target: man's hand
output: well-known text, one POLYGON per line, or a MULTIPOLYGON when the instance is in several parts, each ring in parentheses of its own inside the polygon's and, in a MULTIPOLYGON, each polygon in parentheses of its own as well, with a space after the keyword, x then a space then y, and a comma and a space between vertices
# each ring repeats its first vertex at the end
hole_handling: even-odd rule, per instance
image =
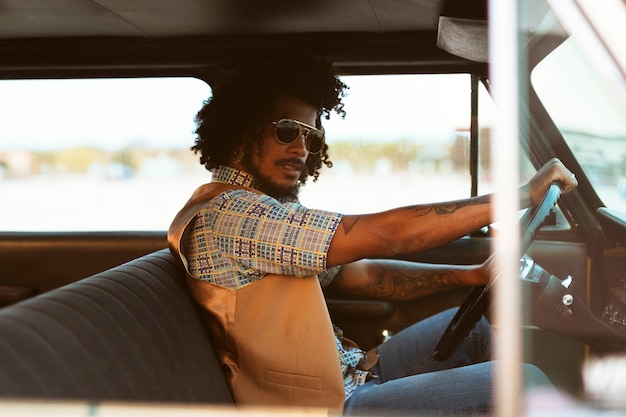
POLYGON ((477 268, 477 277, 482 281, 474 285, 485 285, 498 276, 499 272, 498 267, 498 263, 495 261, 497 256, 495 251, 481 264, 477 268))
POLYGON ((528 184, 522 187, 522 207, 534 206, 540 203, 541 200, 553 182, 557 182, 561 187, 563 195, 577 187, 578 182, 574 174, 568 169, 567 169, 559 159, 553 158, 540 168, 528 184))

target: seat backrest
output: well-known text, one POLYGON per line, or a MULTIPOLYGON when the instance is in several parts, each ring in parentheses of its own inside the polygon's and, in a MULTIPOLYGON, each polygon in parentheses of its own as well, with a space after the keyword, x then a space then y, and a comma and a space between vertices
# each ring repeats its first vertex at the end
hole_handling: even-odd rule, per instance
POLYGON ((0 310, 0 397, 10 398, 83 399, 93 400, 232 404, 232 398, 214 352, 200 312, 188 294, 183 273, 168 250, 164 249, 74 283, 0 310))

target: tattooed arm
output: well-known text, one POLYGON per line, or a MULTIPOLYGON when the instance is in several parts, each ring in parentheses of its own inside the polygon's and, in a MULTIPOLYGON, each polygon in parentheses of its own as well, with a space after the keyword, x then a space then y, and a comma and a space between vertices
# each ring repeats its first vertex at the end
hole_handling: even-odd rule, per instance
POLYGON ((435 265, 393 260, 362 260, 342 266, 339 272, 329 287, 333 291, 338 291, 345 294, 378 299, 403 301, 418 298, 432 294, 470 285, 483 285, 487 282, 488 276, 486 264, 479 266, 441 265, 435 265))
POLYGON ((404 207, 374 214, 344 216, 334 236, 329 249, 327 261, 328 266, 341 265, 365 258, 383 258, 435 248, 459 238, 490 223, 491 212, 490 197, 486 196, 454 202, 404 207))
MULTIPOLYGON (((344 216, 332 239, 327 256, 327 266, 343 265, 363 258, 386 258, 398 255, 426 250, 444 245, 484 226, 492 222, 490 196, 483 196, 446 203, 410 206, 373 214, 344 216)), ((571 172, 557 159, 553 159, 544 165, 531 180, 528 184, 521 188, 520 193, 523 207, 538 204, 552 182, 558 181, 562 184, 564 194, 577 187, 577 183, 571 172)))

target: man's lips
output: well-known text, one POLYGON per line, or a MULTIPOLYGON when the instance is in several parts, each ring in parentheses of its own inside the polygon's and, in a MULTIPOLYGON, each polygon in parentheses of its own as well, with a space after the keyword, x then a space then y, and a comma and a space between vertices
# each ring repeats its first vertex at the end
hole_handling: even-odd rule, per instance
POLYGON ((284 169, 288 171, 293 171, 299 173, 303 172, 305 168, 305 162, 299 159, 284 159, 276 162, 276 166, 277 165, 284 169))

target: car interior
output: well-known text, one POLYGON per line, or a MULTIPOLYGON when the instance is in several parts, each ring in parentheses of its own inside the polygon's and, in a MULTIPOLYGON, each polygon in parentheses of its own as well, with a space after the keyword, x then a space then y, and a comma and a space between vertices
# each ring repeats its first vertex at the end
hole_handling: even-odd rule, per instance
MULTIPOLYGON (((168 254, 166 232, 170 221, 194 188, 211 179, 189 148, 193 143, 193 118, 213 87, 243 59, 268 51, 308 51, 331 59, 349 86, 346 120, 324 121, 334 167, 302 191, 303 204, 345 212, 367 212, 413 203, 469 197, 493 192, 492 123, 497 116, 492 99, 488 0, 251 1, 165 0, 3 0, 0 5, 0 111, 8 117, 0 131, 0 329, 7 375, 29 374, 18 385, 0 381, 1 398, 78 399, 231 404, 231 400, 215 362, 207 362, 194 369, 194 362, 211 344, 184 289, 184 276, 168 254), (50 361, 64 362, 62 340, 86 337, 98 343, 76 343, 72 349, 94 351, 111 344, 100 360, 86 355, 55 370, 44 363, 42 350, 54 351, 50 361), (107 376, 83 392, 73 366, 104 375, 103 369, 130 369, 116 390, 107 376), (172 343, 142 365, 129 352, 147 341, 158 344, 173 335, 172 343), (182 351, 189 358, 176 370, 145 371, 182 351), (186 373, 214 389, 201 394, 178 384, 186 373), (132 119, 146 131, 130 130, 125 143, 117 144, 113 133, 132 119), (162 328, 142 321, 142 316, 169 317, 188 323, 182 331, 173 320, 162 328), (181 110, 183 122, 170 132, 159 124, 181 110), (58 393, 42 386, 53 384, 60 368, 66 373, 58 393), (156 388, 134 389, 150 379, 156 388), (128 326, 119 334, 113 330, 122 321, 128 326), (128 338, 124 348, 111 339, 128 338), (146 82, 142 90, 125 83, 146 82), (182 346, 189 337, 197 349, 182 346), (158 389, 159 379, 171 381, 158 389), (179 99, 188 88, 190 99, 179 99), (112 315, 93 313, 112 309, 112 315), (144 330, 144 341, 134 336, 144 330), (87 83, 100 83, 95 91, 87 83)), ((520 279, 524 293, 524 359, 539 366, 559 389, 578 401, 590 401, 590 388, 583 371, 593 359, 623 355, 626 337, 626 214, 626 141, 625 70, 615 58, 617 86, 595 69, 590 55, 577 55, 580 39, 551 0, 520 1, 520 164, 520 185, 548 160, 557 157, 577 175, 578 189, 562 197, 556 185, 540 206, 520 214, 522 249, 520 279)), ((463 289, 403 302, 358 299, 330 290, 325 294, 332 320, 363 349, 370 349, 414 322, 448 308, 463 305, 462 311, 448 329, 437 355, 449 353, 483 314, 490 318, 491 284, 484 288, 463 289)), ((497 222, 438 249, 402 256, 407 260, 432 263, 480 264, 493 252, 497 222)))

